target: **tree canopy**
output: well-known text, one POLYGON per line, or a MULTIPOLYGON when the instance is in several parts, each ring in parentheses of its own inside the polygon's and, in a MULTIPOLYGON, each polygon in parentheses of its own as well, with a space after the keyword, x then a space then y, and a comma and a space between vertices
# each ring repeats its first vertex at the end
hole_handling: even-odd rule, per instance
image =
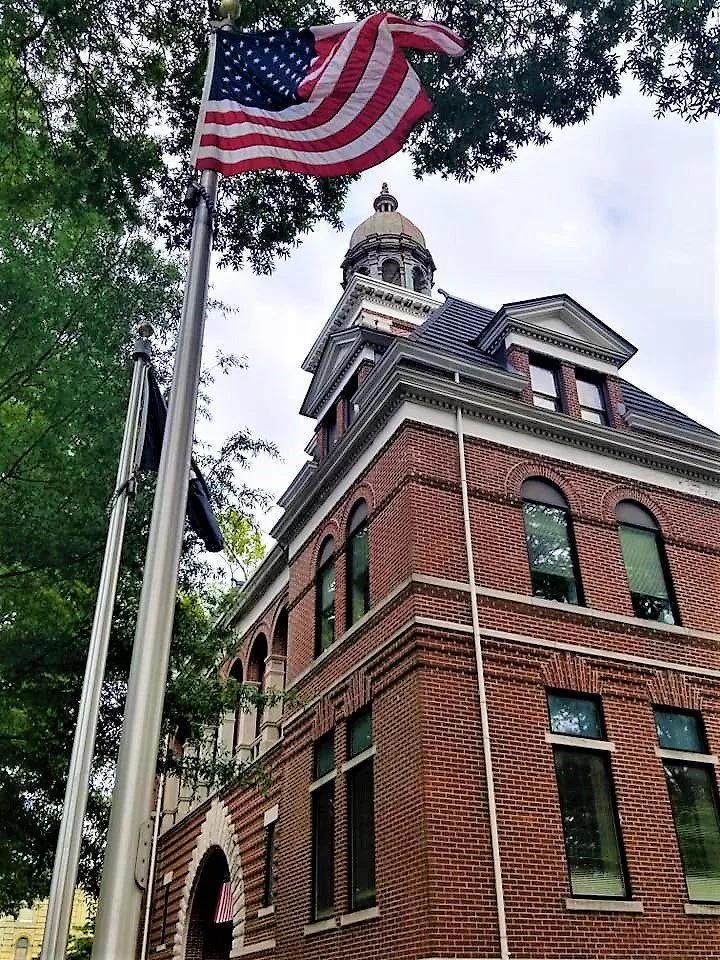
MULTIPOLYGON (((672 111, 694 121, 720 108, 720 18, 713 0, 438 0, 430 6, 398 0, 393 11, 410 17, 423 16, 444 22, 470 41, 466 55, 458 59, 414 53, 410 56, 436 106, 433 114, 411 134, 409 149, 418 175, 433 173, 465 179, 512 159, 522 145, 547 142, 552 127, 585 122, 603 97, 618 95, 623 75, 634 76, 661 112, 672 111)), ((11 105, 30 97, 41 121, 42 133, 64 173, 60 192, 65 202, 87 201, 120 219, 148 216, 172 249, 187 240, 187 221, 182 208, 183 185, 189 175, 188 158, 206 63, 208 22, 218 15, 215 0, 193 0, 170 7, 145 0, 109 0, 98 6, 79 0, 42 0, 35 4, 6 0, 0 32, 0 56, 17 65, 7 92, 11 105)), ((222 226, 217 245, 224 263, 239 268, 246 260, 257 271, 269 271, 275 257, 287 255, 294 242, 322 219, 338 225, 349 180, 320 180, 270 170, 225 180, 222 192, 222 226)), ((335 9, 322 0, 241 3, 238 27, 263 30, 292 25, 304 26, 335 20, 335 9)), ((370 0, 343 0, 340 12, 351 18, 364 17, 378 9, 370 0)), ((22 127, 22 113, 15 112, 14 128, 22 127)))
MULTIPOLYGON (((130 380, 129 350, 135 324, 149 321, 156 330, 155 366, 166 383, 173 354, 168 347, 177 324, 182 295, 182 265, 172 257, 160 254, 141 232, 109 218, 88 203, 60 203, 51 186, 62 190, 63 175, 39 133, 15 144, 15 154, 6 153, 0 181, 0 822, 0 913, 47 892, 107 527, 107 509, 114 485, 130 380), (25 180, 25 170, 47 179, 47 191, 31 191, 25 180)), ((226 592, 193 534, 187 533, 183 550, 165 715, 168 729, 180 725, 194 738, 246 693, 218 682, 216 669, 230 639, 212 630, 217 608, 226 592)), ((109 653, 80 881, 91 892, 96 889, 106 818, 108 774, 116 756, 154 482, 145 476, 131 506, 109 653)), ((257 452, 275 453, 272 447, 239 430, 217 451, 195 450, 222 522, 232 536, 238 564, 256 561, 261 552, 252 523, 253 512, 264 497, 243 484, 239 469, 257 452)), ((8 128, 0 106, 0 151, 8 128)), ((220 369, 235 365, 233 358, 219 357, 220 369)), ((228 776, 243 772, 236 767, 225 771, 228 776)))

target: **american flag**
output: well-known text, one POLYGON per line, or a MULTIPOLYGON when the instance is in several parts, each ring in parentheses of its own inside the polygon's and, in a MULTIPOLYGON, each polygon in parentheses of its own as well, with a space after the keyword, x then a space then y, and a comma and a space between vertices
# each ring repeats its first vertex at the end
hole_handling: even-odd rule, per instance
POLYGON ((219 892, 217 904, 214 916, 214 923, 217 924, 232 922, 233 918, 233 906, 232 887, 231 882, 228 880, 223 882, 219 892))
POLYGON ((227 175, 266 167, 320 176, 334 176, 358 172, 376 165, 399 150, 414 125, 431 109, 432 104, 402 52, 405 47, 460 56, 466 43, 446 27, 430 21, 410 21, 388 13, 376 13, 363 21, 267 33, 243 33, 233 29, 221 29, 213 35, 207 76, 193 148, 193 160, 198 169, 210 168, 227 175))

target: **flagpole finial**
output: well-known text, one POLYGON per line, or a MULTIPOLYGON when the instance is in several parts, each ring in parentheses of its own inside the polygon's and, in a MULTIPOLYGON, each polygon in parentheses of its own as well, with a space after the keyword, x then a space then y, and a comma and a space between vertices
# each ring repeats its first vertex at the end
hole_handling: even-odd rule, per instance
POLYGON ((220 0, 219 9, 219 13, 222 21, 231 23, 237 20, 239 16, 239 4, 238 0, 220 0))
POLYGON ((138 335, 144 339, 148 339, 154 335, 154 329, 150 323, 144 322, 137 327, 137 331, 138 335))
POLYGON ((134 344, 132 354, 133 361, 140 357, 144 357, 148 362, 150 360, 152 351, 151 345, 149 339, 154 334, 154 329, 150 323, 144 322, 136 327, 137 338, 134 344))

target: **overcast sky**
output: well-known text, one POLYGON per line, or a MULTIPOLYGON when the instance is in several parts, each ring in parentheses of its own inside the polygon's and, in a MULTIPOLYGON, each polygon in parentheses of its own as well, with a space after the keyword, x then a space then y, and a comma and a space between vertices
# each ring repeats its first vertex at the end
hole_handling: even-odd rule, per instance
MULTIPOLYGON (((554 132, 551 145, 521 150, 516 160, 495 173, 481 173, 473 183, 461 184, 436 177, 415 181, 407 155, 401 154, 365 173, 353 188, 344 214, 345 230, 320 227, 268 278, 213 270, 214 293, 240 311, 226 320, 209 316, 204 352, 209 361, 217 347, 248 356, 249 369, 221 378, 212 392, 212 423, 198 422, 198 435, 216 444, 241 424, 278 445, 285 462, 258 460, 245 479, 279 497, 302 464, 314 424, 297 413, 311 378, 299 366, 342 292, 340 266, 353 228, 372 212, 372 202, 384 180, 399 201, 399 209, 421 228, 437 265, 436 287, 494 309, 506 302, 565 292, 638 347, 638 355, 623 368, 624 376, 707 425, 720 430, 718 293, 720 192, 718 120, 689 125, 674 117, 655 119, 652 101, 629 89, 620 98, 603 102, 587 125, 554 132)), ((280 515, 276 508, 260 521, 266 532, 280 515)))

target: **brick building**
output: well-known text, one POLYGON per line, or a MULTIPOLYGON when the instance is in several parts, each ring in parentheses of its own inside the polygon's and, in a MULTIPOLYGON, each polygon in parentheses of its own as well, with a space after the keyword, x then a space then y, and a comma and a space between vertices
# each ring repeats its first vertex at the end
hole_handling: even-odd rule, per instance
POLYGON ((280 501, 285 513, 273 532, 277 542, 228 617, 238 639, 237 657, 224 668, 244 682, 295 691, 297 705, 228 717, 220 732, 225 748, 270 768, 268 793, 169 786, 152 908, 151 955, 161 960, 219 960, 245 956, 266 960, 450 960, 720 957, 720 831, 716 772, 720 738, 720 437, 621 378, 636 348, 568 295, 546 296, 489 310, 456 297, 430 298, 435 265, 422 234, 383 187, 372 216, 354 231, 343 265, 343 294, 302 365, 313 376, 301 412, 316 423, 308 460, 280 501))

